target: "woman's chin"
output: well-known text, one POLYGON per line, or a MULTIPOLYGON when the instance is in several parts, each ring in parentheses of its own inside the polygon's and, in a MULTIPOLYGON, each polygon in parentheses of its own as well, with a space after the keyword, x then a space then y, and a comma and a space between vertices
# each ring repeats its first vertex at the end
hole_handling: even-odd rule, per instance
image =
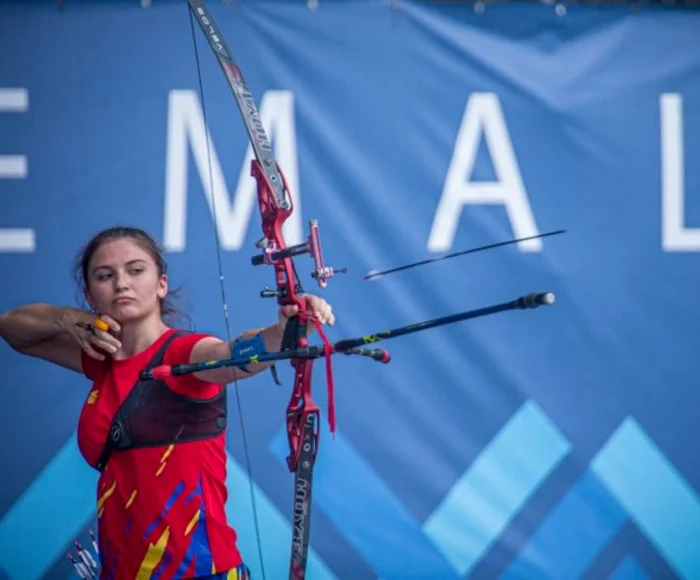
POLYGON ((144 316, 140 309, 136 305, 130 304, 117 304, 111 309, 110 315, 122 325, 129 322, 134 322, 142 319, 144 316))

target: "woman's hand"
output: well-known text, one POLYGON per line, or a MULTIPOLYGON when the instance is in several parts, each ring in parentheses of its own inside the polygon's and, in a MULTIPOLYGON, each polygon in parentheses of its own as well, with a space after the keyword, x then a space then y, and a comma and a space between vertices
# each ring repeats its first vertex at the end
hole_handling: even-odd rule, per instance
MULTIPOLYGON (((307 313, 312 316, 322 323, 332 326, 335 322, 335 317, 333 313, 331 305, 324 299, 310 294, 304 294, 307 304, 307 313)), ((279 322, 280 336, 284 336, 284 331, 289 319, 298 313, 298 306, 294 305, 285 305, 279 309, 279 322)), ((307 321, 307 335, 311 335, 316 329, 312 320, 307 321)))
POLYGON ((84 352, 94 359, 105 360, 105 353, 114 354, 121 346, 120 341, 109 332, 120 333, 120 326, 114 319, 107 315, 102 315, 97 318, 94 314, 82 313, 73 313, 64 323, 65 330, 84 352), (106 325, 108 330, 100 329, 106 325))

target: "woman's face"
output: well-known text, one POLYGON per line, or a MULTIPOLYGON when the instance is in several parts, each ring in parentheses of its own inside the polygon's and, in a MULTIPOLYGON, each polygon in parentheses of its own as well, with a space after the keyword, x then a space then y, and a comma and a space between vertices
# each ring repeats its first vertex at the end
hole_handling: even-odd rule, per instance
POLYGON ((151 254, 128 237, 103 243, 95 252, 91 258, 88 267, 88 288, 86 297, 91 306, 99 313, 108 314, 122 323, 144 319, 154 315, 160 317, 160 302, 167 294, 167 276, 159 273, 157 266, 151 254))

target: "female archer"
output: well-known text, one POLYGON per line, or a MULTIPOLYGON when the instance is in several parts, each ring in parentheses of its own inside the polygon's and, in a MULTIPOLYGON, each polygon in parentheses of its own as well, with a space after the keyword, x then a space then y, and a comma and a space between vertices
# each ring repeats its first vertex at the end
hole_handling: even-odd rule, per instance
MULTIPOLYGON (((85 461, 100 471, 97 494, 97 507, 101 577, 119 579, 147 578, 248 579, 249 573, 236 546, 236 532, 227 522, 224 505, 227 497, 225 436, 226 422, 225 384, 250 377, 270 366, 260 363, 244 368, 220 368, 182 376, 148 381, 139 380, 139 371, 162 364, 193 363, 279 350, 288 319, 298 313, 296 305, 281 307, 278 321, 264 328, 248 330, 231 344, 208 334, 188 332, 169 326, 169 317, 173 312, 165 262, 157 243, 141 229, 118 227, 100 232, 89 241, 76 262, 76 278, 92 311, 41 304, 27 304, 0 316, 0 335, 14 350, 84 374, 92 383, 78 422, 78 444, 85 461)), ((323 324, 335 324, 332 309, 323 299, 307 295, 310 316, 323 324)))

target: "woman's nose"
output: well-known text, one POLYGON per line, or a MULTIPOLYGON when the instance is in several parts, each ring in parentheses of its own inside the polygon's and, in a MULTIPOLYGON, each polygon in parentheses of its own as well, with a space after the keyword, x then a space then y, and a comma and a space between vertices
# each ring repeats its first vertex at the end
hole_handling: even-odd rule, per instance
POLYGON ((122 291, 128 288, 127 275, 124 273, 117 273, 115 276, 115 287, 117 291, 122 291))

